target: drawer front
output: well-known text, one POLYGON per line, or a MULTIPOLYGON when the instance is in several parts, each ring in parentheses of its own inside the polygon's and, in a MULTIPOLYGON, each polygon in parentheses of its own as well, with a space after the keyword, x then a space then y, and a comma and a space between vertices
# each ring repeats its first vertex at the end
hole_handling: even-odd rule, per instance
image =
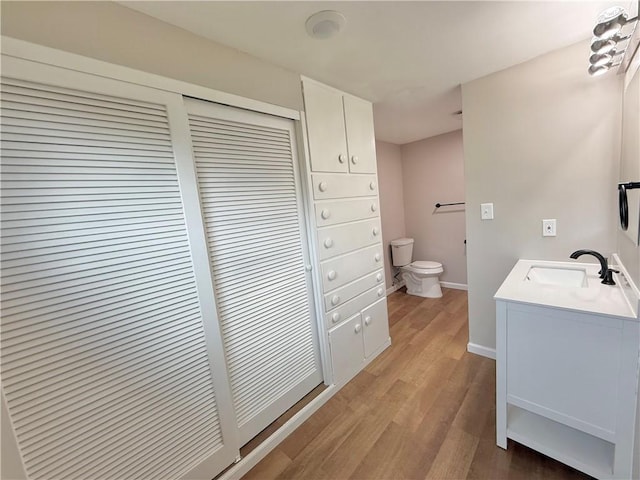
POLYGON ((323 260, 381 242, 381 229, 379 220, 377 218, 371 220, 318 229, 317 235, 319 248, 319 259, 323 260))
POLYGON ((378 300, 385 297, 385 290, 383 286, 377 286, 346 302, 337 308, 325 314, 325 320, 328 328, 334 327, 346 319, 361 311, 378 300))
POLYGON ((334 384, 341 385, 349 380, 360 371, 364 364, 363 345, 363 328, 360 314, 358 314, 341 325, 328 332, 329 338, 334 384))
POLYGON ((336 198, 349 197, 371 196, 378 195, 378 188, 376 175, 362 175, 318 174, 312 174, 314 198, 319 200, 336 198))
POLYGON ((368 358, 378 350, 389 338, 388 314, 386 298, 384 298, 363 310, 362 311, 362 323, 364 335, 364 349, 365 357, 368 358))
POLYGON ((379 216, 379 205, 377 197, 376 198, 345 200, 319 202, 315 204, 315 211, 316 225, 320 227, 377 217, 379 216))
POLYGON ((360 277, 377 270, 382 267, 382 257, 383 259, 382 245, 378 244, 358 251, 328 260, 321 263, 321 267, 323 284, 323 291, 328 292, 345 285, 360 277))
MULTIPOLYGON (((385 292, 384 273, 383 269, 359 279, 329 293, 324 295, 324 305, 327 312, 341 305, 368 290, 375 287, 381 287, 385 292)), ((342 319, 347 318, 343 316, 342 319)))

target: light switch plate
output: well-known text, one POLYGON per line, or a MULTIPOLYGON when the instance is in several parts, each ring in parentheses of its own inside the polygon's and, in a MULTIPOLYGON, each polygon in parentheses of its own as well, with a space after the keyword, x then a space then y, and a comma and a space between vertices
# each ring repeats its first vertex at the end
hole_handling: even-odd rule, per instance
POLYGON ((543 227, 543 231, 542 235, 545 236, 556 236, 556 219, 543 219, 542 222, 543 227))
POLYGON ((494 218, 493 207, 493 203, 485 203, 481 204, 481 219, 484 220, 491 220, 494 218))

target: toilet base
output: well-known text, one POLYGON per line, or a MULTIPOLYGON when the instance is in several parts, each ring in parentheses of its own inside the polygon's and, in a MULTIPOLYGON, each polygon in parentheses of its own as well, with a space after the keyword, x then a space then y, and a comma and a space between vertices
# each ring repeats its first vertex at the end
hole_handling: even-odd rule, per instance
POLYGON ((443 296, 438 275, 422 276, 419 277, 411 272, 404 272, 402 276, 407 289, 407 294, 428 298, 439 298, 443 296))

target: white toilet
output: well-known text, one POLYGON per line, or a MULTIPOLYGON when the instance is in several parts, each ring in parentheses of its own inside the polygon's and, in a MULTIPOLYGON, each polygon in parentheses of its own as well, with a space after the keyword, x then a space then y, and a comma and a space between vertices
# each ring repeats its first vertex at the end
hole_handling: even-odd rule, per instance
POLYGON ((405 282, 408 294, 431 298, 438 298, 442 297, 442 292, 439 279, 439 274, 443 272, 443 267, 441 263, 432 261, 417 261, 411 262, 412 258, 412 253, 414 240, 410 238, 401 238, 391 241, 393 266, 399 267, 402 273, 402 277, 405 282))

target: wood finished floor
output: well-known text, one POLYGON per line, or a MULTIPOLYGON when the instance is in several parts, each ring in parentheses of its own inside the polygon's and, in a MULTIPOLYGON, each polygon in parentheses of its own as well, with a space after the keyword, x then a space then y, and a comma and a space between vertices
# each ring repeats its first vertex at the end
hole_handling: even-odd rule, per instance
POLYGON ((396 292, 388 297, 388 304, 392 345, 334 396, 245 476, 243 480, 298 479, 543 479, 586 479, 591 478, 512 441, 506 452, 495 445, 495 361, 465 352, 468 339, 467 314, 467 296, 465 291, 444 289, 442 299, 425 299, 396 292))

